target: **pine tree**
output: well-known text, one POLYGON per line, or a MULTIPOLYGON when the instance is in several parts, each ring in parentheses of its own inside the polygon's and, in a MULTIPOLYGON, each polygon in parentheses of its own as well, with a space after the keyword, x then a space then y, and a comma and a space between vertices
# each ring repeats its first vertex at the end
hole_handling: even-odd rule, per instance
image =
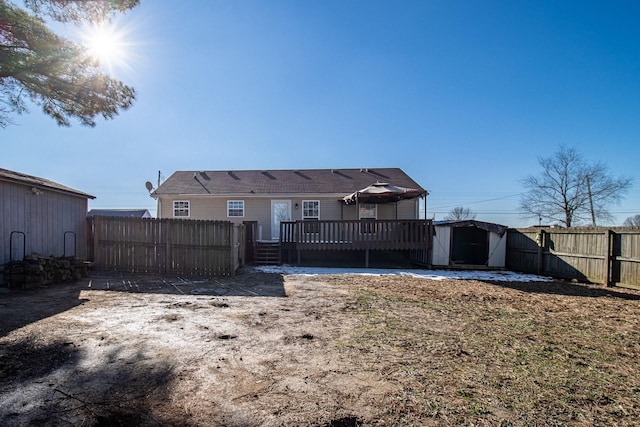
POLYGON ((44 113, 52 117, 60 126, 71 126, 71 119, 77 119, 82 125, 95 126, 95 118, 99 116, 110 119, 131 106, 135 98, 135 89, 103 73, 97 60, 88 55, 83 47, 57 35, 46 26, 44 16, 63 22, 101 21, 109 18, 114 11, 124 11, 137 5, 139 0, 25 0, 27 9, 18 7, 4 0, 0 0, 0 127, 5 127, 13 122, 12 117, 27 111, 28 101, 41 107, 44 113))

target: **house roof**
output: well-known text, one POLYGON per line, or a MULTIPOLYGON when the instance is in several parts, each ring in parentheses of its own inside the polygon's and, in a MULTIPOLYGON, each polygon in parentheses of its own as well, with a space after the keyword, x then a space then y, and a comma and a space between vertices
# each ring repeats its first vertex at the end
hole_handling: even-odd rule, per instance
POLYGON ((46 179, 0 168, 0 180, 17 183, 42 189, 48 189, 86 198, 95 199, 95 196, 85 193, 46 179))
POLYGON ((229 171, 178 171, 173 174, 153 192, 151 196, 178 195, 257 195, 280 194, 316 194, 347 195, 377 182, 385 182, 393 185, 426 191, 411 178, 399 168, 355 168, 351 169, 317 169, 283 170, 251 170, 229 171))
POLYGON ((142 218, 147 218, 151 217, 150 212, 146 209, 90 209, 87 215, 90 216, 104 216, 119 217, 142 218))

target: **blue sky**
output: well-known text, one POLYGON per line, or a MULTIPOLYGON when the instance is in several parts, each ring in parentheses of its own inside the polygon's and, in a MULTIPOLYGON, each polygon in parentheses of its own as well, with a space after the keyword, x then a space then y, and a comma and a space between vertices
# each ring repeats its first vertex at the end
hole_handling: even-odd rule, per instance
POLYGON ((562 145, 577 148, 589 161, 603 161, 614 175, 632 176, 636 182, 623 203, 610 208, 619 223, 640 211, 640 2, 634 1, 327 1, 198 1, 142 0, 141 5, 116 21, 129 42, 127 61, 114 65, 113 74, 138 90, 134 107, 110 121, 99 120, 96 128, 61 128, 33 106, 29 114, 15 117, 16 124, 0 131, 0 167, 44 177, 97 196, 89 208, 147 208, 155 215, 156 205, 144 186, 147 180, 156 183, 159 170, 165 178, 177 170, 201 170, 400 167, 430 192, 427 216, 441 219, 455 206, 465 206, 476 212, 478 219, 519 227, 538 222, 518 215, 519 194, 524 191, 519 179, 539 171, 538 158, 552 155, 562 145))

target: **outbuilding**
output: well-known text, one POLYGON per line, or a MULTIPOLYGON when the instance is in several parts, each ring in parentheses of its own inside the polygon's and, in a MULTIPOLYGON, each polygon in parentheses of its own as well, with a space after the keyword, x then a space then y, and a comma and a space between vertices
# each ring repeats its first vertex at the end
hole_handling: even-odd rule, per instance
POLYGON ((440 267, 451 268, 504 268, 506 264, 506 253, 507 227, 502 225, 474 220, 453 220, 451 221, 434 221, 434 230, 432 260, 434 268, 440 267))
POLYGON ((87 258, 86 237, 88 200, 96 197, 46 179, 0 168, 0 267, 9 261, 20 260, 26 255, 35 253, 47 256, 74 256, 80 258, 87 258))

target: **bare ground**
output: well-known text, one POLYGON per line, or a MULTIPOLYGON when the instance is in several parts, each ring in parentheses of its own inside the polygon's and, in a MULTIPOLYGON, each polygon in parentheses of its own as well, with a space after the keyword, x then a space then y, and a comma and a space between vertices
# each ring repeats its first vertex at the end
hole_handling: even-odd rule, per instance
POLYGON ((345 275, 294 276, 246 271, 234 278, 197 281, 178 278, 98 274, 76 283, 0 294, 0 425, 85 426, 128 425, 318 426, 465 425, 527 426, 544 425, 640 425, 640 292, 558 282, 492 283, 469 280, 431 280, 394 276, 367 276, 345 275))

